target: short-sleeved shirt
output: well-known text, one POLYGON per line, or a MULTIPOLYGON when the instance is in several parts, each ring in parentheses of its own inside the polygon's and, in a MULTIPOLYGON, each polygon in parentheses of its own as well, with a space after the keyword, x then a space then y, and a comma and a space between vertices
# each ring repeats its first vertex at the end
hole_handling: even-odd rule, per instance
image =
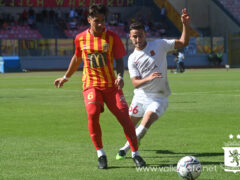
POLYGON ((184 54, 180 52, 179 51, 178 58, 178 63, 182 62, 184 58, 184 54))
POLYGON ((82 82, 83 80, 83 89, 94 87, 105 88, 114 86, 114 82, 116 78, 114 72, 113 59, 117 59, 121 58, 126 55, 126 52, 122 42, 118 35, 117 35, 111 31, 105 29, 105 31, 99 36, 94 36, 90 33, 89 28, 83 32, 77 35, 75 39, 75 56, 83 59, 84 64, 82 82))
POLYGON ((148 97, 152 95, 154 97, 168 97, 171 93, 168 83, 167 70, 167 62, 166 55, 167 57, 167 52, 173 50, 175 44, 175 40, 171 40, 160 39, 153 41, 147 43, 146 47, 142 50, 137 50, 135 49, 133 53, 129 56, 128 62, 128 66, 130 75, 130 78, 136 77, 140 77, 141 79, 145 78, 154 72, 158 72, 162 74, 162 78, 156 78, 150 82, 148 82, 142 85, 134 90, 134 94, 139 96, 140 97, 144 98, 145 96, 148 97))

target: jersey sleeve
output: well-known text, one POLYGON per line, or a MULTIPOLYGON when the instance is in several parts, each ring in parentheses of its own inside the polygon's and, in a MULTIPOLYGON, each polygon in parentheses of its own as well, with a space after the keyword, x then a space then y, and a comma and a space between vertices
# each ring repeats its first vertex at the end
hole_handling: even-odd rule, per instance
POLYGON ((128 68, 130 76, 130 78, 137 77, 137 76, 141 76, 135 64, 134 65, 134 61, 132 57, 133 56, 129 56, 128 61, 128 68))
POLYGON ((75 49, 75 56, 79 58, 80 57, 82 56, 82 51, 81 53, 80 45, 79 36, 76 36, 75 41, 74 39, 75 49))
POLYGON ((115 35, 114 36, 113 51, 113 55, 114 59, 118 59, 121 58, 126 55, 126 52, 123 44, 119 36, 115 35))
POLYGON ((175 40, 174 40, 161 39, 157 41, 159 44, 166 52, 172 51, 176 48, 174 48, 175 44, 175 40))

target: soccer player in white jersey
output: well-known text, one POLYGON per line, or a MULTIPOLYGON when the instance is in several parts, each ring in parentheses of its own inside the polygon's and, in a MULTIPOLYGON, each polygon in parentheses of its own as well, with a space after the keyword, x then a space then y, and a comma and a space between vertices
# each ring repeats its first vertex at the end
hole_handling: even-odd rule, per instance
MULTIPOLYGON (((136 128, 136 134, 139 142, 141 138, 143 138, 147 131, 154 122, 165 112, 168 107, 168 97, 171 93, 168 83, 167 72, 167 62, 166 57, 168 52, 177 49, 185 47, 189 41, 189 26, 190 18, 185 8, 182 11, 181 19, 183 27, 182 34, 180 39, 175 39, 169 40, 163 39, 159 39, 149 42, 146 41, 146 34, 144 24, 136 22, 130 25, 130 38, 135 47, 134 52, 129 56, 128 61, 128 66, 131 80, 134 87, 134 96, 131 105, 129 109, 129 114, 136 128), (136 126, 141 119, 141 121, 138 127, 136 126)), ((128 142, 118 151, 116 158, 118 160, 125 158, 126 154, 130 147, 128 142)))

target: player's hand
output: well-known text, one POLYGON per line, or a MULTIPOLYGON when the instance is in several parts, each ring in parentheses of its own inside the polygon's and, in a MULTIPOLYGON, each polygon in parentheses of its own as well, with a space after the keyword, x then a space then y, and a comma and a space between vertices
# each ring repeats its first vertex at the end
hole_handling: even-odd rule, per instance
POLYGON ((58 88, 61 88, 62 87, 64 83, 68 81, 67 79, 62 77, 63 78, 59 78, 54 81, 54 85, 58 88))
POLYGON ((119 88, 117 89, 122 89, 124 86, 124 82, 122 78, 117 78, 115 81, 115 85, 119 88))
POLYGON ((190 23, 190 17, 188 13, 186 8, 185 7, 182 11, 181 20, 184 25, 189 25, 190 23))
POLYGON ((155 72, 153 73, 147 77, 149 82, 150 81, 151 81, 156 78, 162 78, 162 74, 158 72, 155 72))

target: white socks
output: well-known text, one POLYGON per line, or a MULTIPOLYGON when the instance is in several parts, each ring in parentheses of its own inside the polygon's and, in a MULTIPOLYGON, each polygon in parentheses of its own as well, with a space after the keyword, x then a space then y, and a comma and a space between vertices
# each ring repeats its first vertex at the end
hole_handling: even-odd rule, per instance
POLYGON ((104 155, 106 155, 103 148, 98 150, 97 149, 97 154, 98 158, 104 155))
POLYGON ((148 129, 142 125, 141 124, 136 128, 136 132, 137 138, 138 140, 142 139, 145 135, 148 129))
MULTIPOLYGON (((148 129, 142 125, 141 124, 135 129, 136 133, 136 134, 138 141, 144 137, 148 129)), ((127 140, 126 144, 119 150, 124 150, 127 154, 127 152, 130 148, 130 146, 127 140)), ((106 155, 106 154, 103 148, 98 150, 97 151, 97 156, 100 157, 104 155, 106 155)), ((132 157, 137 156, 135 155, 139 155, 139 152, 137 151, 133 152, 132 153, 132 157)))
MULTIPOLYGON (((145 136, 145 135, 148 129, 142 125, 140 124, 136 129, 136 135, 139 142, 140 140, 141 139, 145 136)), ((127 141, 126 144, 119 150, 124 150, 127 154, 127 152, 130 148, 129 144, 127 141)))
POLYGON ((139 156, 139 152, 137 151, 133 152, 132 153, 132 158, 136 156, 139 156))

